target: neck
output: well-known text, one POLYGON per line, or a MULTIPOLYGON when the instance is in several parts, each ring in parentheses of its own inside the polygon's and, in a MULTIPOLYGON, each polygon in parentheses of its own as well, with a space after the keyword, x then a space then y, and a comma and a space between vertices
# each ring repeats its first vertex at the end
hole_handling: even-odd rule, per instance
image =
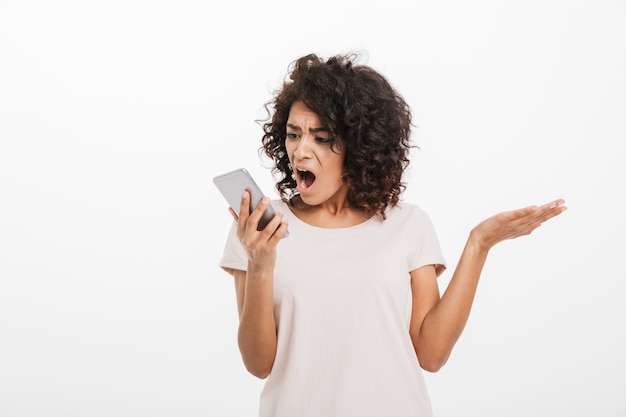
POLYGON ((328 200, 321 204, 313 206, 306 204, 298 195, 291 200, 292 212, 301 220, 311 225, 323 228, 337 228, 354 226, 367 220, 371 216, 359 209, 350 205, 347 198, 339 200, 333 199, 328 200))

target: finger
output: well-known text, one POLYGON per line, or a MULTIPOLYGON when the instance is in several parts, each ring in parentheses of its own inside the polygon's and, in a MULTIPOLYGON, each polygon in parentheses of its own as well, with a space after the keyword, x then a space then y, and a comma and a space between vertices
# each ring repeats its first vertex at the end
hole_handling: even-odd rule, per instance
POLYGON ((276 232, 283 222, 284 215, 282 212, 278 211, 268 223, 262 231, 262 238, 267 241, 271 240, 273 236, 276 232))
POLYGON ((550 214, 555 212, 559 213, 563 207, 564 201, 563 199, 558 199, 551 202, 545 204, 537 208, 537 217, 541 218, 545 216, 546 214, 550 214))
POLYGON ((563 205, 566 202, 562 199, 558 199, 553 201, 552 201, 541 206, 540 209, 543 211, 551 210, 563 205))
POLYGON ((529 218, 536 217, 539 207, 535 205, 523 208, 503 213, 503 214, 508 215, 510 219, 514 220, 518 220, 522 222, 529 218))
POLYGON ((287 220, 283 218, 280 224, 271 237, 270 240, 271 243, 277 245, 280 240, 284 237, 288 230, 288 222, 287 220))
POLYGON ((256 231, 258 227, 258 224, 263 214, 269 205, 270 201, 268 197, 263 197, 263 198, 256 208, 252 212, 249 216, 247 220, 247 226, 252 230, 256 231))
POLYGON ((250 210, 249 207, 250 196, 247 190, 243 192, 240 207, 238 222, 237 233, 240 238, 244 235, 246 226, 248 219, 250 210))
POLYGON ((543 223, 552 218, 560 214, 566 210, 566 206, 563 206, 565 200, 559 199, 543 205, 537 208, 536 213, 528 218, 524 223, 524 227, 529 233, 533 231, 537 228, 543 223))
POLYGON ((560 210, 560 208, 564 203, 564 199, 558 199, 551 202, 545 204, 541 206, 531 206, 524 209, 519 210, 520 217, 527 217, 526 221, 532 222, 543 219, 547 215, 551 216, 547 218, 553 217, 553 215, 550 215, 556 208, 557 214, 565 210, 560 210))
POLYGON ((246 219, 249 217, 250 211, 250 195, 248 191, 247 190, 242 193, 241 203, 240 206, 239 215, 242 219, 246 219))
POLYGON ((544 222, 562 213, 567 210, 567 207, 563 205, 565 201, 561 200, 558 200, 553 203, 549 205, 539 218, 540 222, 544 222))
POLYGON ((235 211, 230 207, 228 208, 229 212, 233 218, 236 223, 238 221, 238 217, 235 211))

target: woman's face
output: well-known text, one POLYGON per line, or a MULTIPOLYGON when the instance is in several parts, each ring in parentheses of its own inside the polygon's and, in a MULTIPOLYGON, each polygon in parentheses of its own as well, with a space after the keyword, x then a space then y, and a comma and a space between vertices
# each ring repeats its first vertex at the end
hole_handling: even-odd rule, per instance
POLYGON ((343 203, 342 199, 346 199, 348 187, 342 178, 344 174, 344 151, 336 144, 331 150, 331 136, 324 126, 319 116, 309 108, 301 101, 295 101, 291 107, 286 128, 286 150, 296 178, 297 188, 303 201, 307 204, 313 206, 332 200, 338 199, 337 202, 343 203))

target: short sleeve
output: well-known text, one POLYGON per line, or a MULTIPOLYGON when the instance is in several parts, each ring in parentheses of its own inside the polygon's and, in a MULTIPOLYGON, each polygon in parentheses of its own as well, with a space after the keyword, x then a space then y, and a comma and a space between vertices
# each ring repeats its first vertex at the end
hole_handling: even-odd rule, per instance
POLYGON ((409 270, 412 271, 426 265, 434 265, 438 277, 446 268, 446 264, 433 223, 427 213, 422 210, 417 206, 413 206, 414 210, 412 217, 413 235, 418 237, 414 242, 416 246, 409 261, 409 270))
POLYGON ((227 272, 232 275, 234 270, 239 270, 246 271, 247 269, 248 259, 245 250, 236 234, 237 223, 234 221, 231 227, 225 244, 223 253, 219 265, 223 269, 227 272))

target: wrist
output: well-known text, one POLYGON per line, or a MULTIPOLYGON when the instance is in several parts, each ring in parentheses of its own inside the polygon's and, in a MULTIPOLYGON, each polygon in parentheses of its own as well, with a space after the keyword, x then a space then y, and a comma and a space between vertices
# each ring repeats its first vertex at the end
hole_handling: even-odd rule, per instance
POLYGON ((486 255, 491 248, 495 245, 492 243, 484 236, 479 232, 475 228, 471 231, 467 242, 467 246, 479 253, 483 253, 486 255))
POLYGON ((249 260, 248 263, 248 276, 252 276, 256 279, 267 279, 272 277, 273 275, 274 266, 273 263, 261 262, 256 262, 249 260))

